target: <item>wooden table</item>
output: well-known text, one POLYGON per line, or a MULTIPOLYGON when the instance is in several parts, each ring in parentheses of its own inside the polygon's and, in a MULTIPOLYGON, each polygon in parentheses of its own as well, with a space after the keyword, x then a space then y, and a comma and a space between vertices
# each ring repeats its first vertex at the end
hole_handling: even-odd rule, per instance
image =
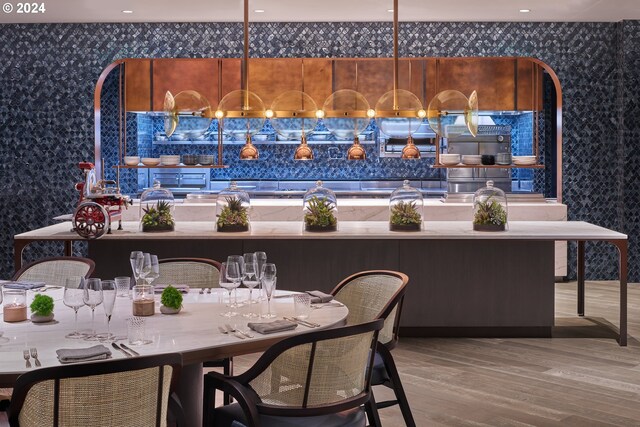
MULTIPOLYGON (((320 328, 309 328, 299 325, 295 330, 267 335, 252 332, 253 338, 240 339, 233 335, 222 334, 217 327, 229 323, 248 331, 246 324, 250 321, 260 322, 269 320, 254 319, 250 320, 242 316, 227 318, 219 314, 229 309, 219 301, 222 289, 216 289, 212 294, 192 292, 185 296, 183 311, 177 315, 161 315, 156 308, 156 314, 145 318, 147 336, 153 343, 131 347, 142 355, 162 354, 176 352, 182 354, 184 363, 179 392, 188 420, 187 425, 201 425, 202 411, 202 387, 203 377, 202 362, 211 360, 263 351, 285 337, 323 328, 328 328, 343 324, 349 311, 344 307, 329 307, 313 309, 308 320, 321 324, 320 328)), ((98 342, 64 338, 75 329, 73 310, 63 305, 63 290, 52 290, 46 292, 55 298, 55 324, 35 324, 28 321, 17 323, 0 322, 0 331, 4 332, 0 340, 0 387, 11 387, 18 376, 26 371, 23 350, 36 347, 43 367, 59 366, 56 350, 62 348, 84 348, 99 344, 98 342)), ((131 301, 127 298, 117 297, 110 329, 115 335, 127 337, 126 319, 131 316, 131 301)), ((271 303, 273 312, 278 314, 278 318, 293 315, 293 298, 274 298, 271 303)), ((90 327, 91 311, 86 306, 79 310, 78 323, 81 331, 90 327)), ((95 310, 97 332, 106 332, 106 319, 102 305, 95 310)), ((125 357, 122 353, 112 348, 109 343, 104 343, 111 349, 113 358, 125 357)), ((239 289, 239 299, 248 298, 247 289, 239 289)), ((266 309, 266 304, 251 304, 251 309, 266 309)), ((235 310, 242 313, 250 310, 247 305, 235 310)), ((35 293, 28 290, 29 305, 35 293)))
MULTIPOLYGON (((584 316, 584 254, 586 241, 605 241, 618 249, 620 304, 619 344, 627 345, 627 236, 586 222, 568 221, 509 221, 509 230, 502 232, 474 232, 470 221, 426 221, 421 232, 390 232, 385 221, 340 221, 337 232, 311 233, 303 231, 301 221, 252 221, 250 231, 239 233, 217 233, 212 222, 176 222, 176 231, 165 233, 139 233, 137 222, 125 222, 123 230, 89 242, 89 255, 97 264, 94 276, 105 277, 130 274, 127 253, 133 249, 156 253, 159 257, 198 256, 222 260, 228 255, 262 250, 268 252, 269 260, 280 266, 278 275, 292 290, 315 289, 330 291, 340 280, 357 271, 372 269, 400 270, 410 276, 401 323, 401 334, 407 336, 550 337, 554 323, 554 242, 573 241, 578 242, 578 315, 584 316)), ((70 223, 61 223, 15 236, 15 266, 20 266, 24 247, 34 241, 64 241, 68 252, 73 241, 84 240, 70 230, 70 223)))

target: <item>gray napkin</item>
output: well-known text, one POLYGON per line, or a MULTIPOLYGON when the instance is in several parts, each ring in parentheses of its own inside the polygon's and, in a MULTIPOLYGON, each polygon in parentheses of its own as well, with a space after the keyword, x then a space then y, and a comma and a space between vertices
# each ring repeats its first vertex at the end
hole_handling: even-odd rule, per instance
POLYGON ((23 289, 28 290, 40 288, 46 286, 45 282, 25 281, 27 280, 23 281, 16 282, 4 284, 4 288, 11 289, 23 289))
POLYGON ((154 292, 157 293, 162 293, 168 286, 172 286, 173 287, 177 290, 182 293, 188 293, 189 291, 189 286, 187 285, 171 285, 161 284, 159 285, 154 285, 154 292))
POLYGON ((263 334, 267 334, 285 331, 292 330, 298 327, 296 323, 285 320, 275 320, 275 321, 263 323, 248 323, 248 327, 253 330, 259 333, 263 334))
POLYGON ((58 360, 62 363, 71 363, 106 359, 111 357, 111 351, 103 345, 96 345, 92 347, 77 349, 61 349, 55 350, 58 356, 58 360))
POLYGON ((310 301, 313 304, 321 303, 325 303, 329 302, 333 299, 333 295, 324 293, 324 292, 318 290, 315 290, 311 291, 307 291, 305 292, 311 296, 310 301))

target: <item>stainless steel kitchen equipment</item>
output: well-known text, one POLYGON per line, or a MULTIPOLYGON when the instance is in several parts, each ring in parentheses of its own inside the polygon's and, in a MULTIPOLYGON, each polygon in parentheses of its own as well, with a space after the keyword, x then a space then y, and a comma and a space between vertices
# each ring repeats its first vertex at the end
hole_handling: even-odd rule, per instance
POLYGON ((210 179, 210 168, 150 168, 148 169, 138 169, 138 191, 140 192, 147 188, 152 187, 154 180, 158 180, 163 188, 171 190, 174 195, 182 196, 191 193, 207 190, 210 179))
MULTIPOLYGON (((413 135, 413 142, 418 148, 423 157, 435 156, 436 144, 436 135, 429 125, 428 122, 424 121, 413 135)), ((389 137, 382 132, 378 131, 379 150, 380 157, 395 157, 400 158, 403 150, 407 143, 407 138, 397 138, 389 137)))
MULTIPOLYGON (((492 155, 496 157, 503 153, 511 153, 511 126, 481 125, 478 129, 478 135, 473 138, 468 132, 454 138, 443 138, 443 143, 446 147, 446 153, 465 155, 492 155)), ((484 167, 470 168, 447 168, 447 188, 449 193, 473 193, 486 185, 486 181, 490 180, 494 181, 494 186, 506 192, 512 192, 511 168, 488 168, 484 167)))

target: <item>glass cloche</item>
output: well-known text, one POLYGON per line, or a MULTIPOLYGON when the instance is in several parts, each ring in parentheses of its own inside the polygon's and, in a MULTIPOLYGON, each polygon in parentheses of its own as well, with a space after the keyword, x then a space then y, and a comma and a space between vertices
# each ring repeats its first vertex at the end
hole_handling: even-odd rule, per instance
POLYGON ((158 180, 154 180, 152 188, 146 189, 142 194, 140 200, 140 230, 144 232, 165 231, 173 231, 175 224, 174 218, 175 208, 175 200, 172 192, 166 188, 162 188, 158 180))
POLYGON ((218 195, 216 203, 216 230, 220 232, 240 232, 249 230, 250 221, 249 217, 250 203, 250 198, 247 192, 238 187, 236 181, 232 181, 229 187, 222 190, 218 195))
POLYGON ((308 190, 305 194, 303 199, 304 229, 307 231, 315 231, 319 232, 328 231, 337 231, 337 201, 335 193, 331 190, 323 186, 322 181, 317 181, 316 186, 308 190))
POLYGON ((390 211, 389 224, 390 231, 420 231, 422 227, 423 213, 423 196, 420 191, 410 186, 408 180, 404 180, 403 185, 392 192, 390 198, 389 207, 390 211))
POLYGON ((508 205, 505 193, 500 189, 493 186, 493 181, 487 181, 487 186, 476 191, 473 197, 473 206, 474 212, 473 229, 479 231, 504 231, 507 226, 508 205))

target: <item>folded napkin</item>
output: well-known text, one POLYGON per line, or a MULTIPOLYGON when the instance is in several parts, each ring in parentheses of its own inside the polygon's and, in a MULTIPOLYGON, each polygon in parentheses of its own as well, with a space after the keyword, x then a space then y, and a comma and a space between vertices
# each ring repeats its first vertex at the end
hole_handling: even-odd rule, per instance
POLYGON ((267 334, 285 331, 292 330, 298 327, 296 323, 285 320, 274 320, 276 321, 261 323, 248 323, 248 327, 253 330, 259 333, 263 334, 267 334))
POLYGON ((161 284, 157 285, 154 285, 154 292, 156 293, 160 293, 164 291, 168 286, 171 286, 178 290, 179 292, 184 293, 188 293, 189 291, 189 286, 187 285, 172 285, 161 284))
POLYGON ((311 296, 310 302, 313 304, 321 303, 325 303, 329 302, 333 299, 333 295, 324 293, 324 292, 316 290, 312 290, 314 291, 307 291, 305 292, 311 296))
POLYGON ((8 289, 23 289, 28 290, 40 288, 45 286, 47 284, 44 282, 26 281, 25 279, 25 281, 21 281, 4 284, 4 287, 8 289))
POLYGON ((92 347, 77 349, 62 349, 56 350, 58 357, 58 359, 62 364, 97 360, 103 360, 111 357, 111 351, 103 345, 96 345, 92 347))

